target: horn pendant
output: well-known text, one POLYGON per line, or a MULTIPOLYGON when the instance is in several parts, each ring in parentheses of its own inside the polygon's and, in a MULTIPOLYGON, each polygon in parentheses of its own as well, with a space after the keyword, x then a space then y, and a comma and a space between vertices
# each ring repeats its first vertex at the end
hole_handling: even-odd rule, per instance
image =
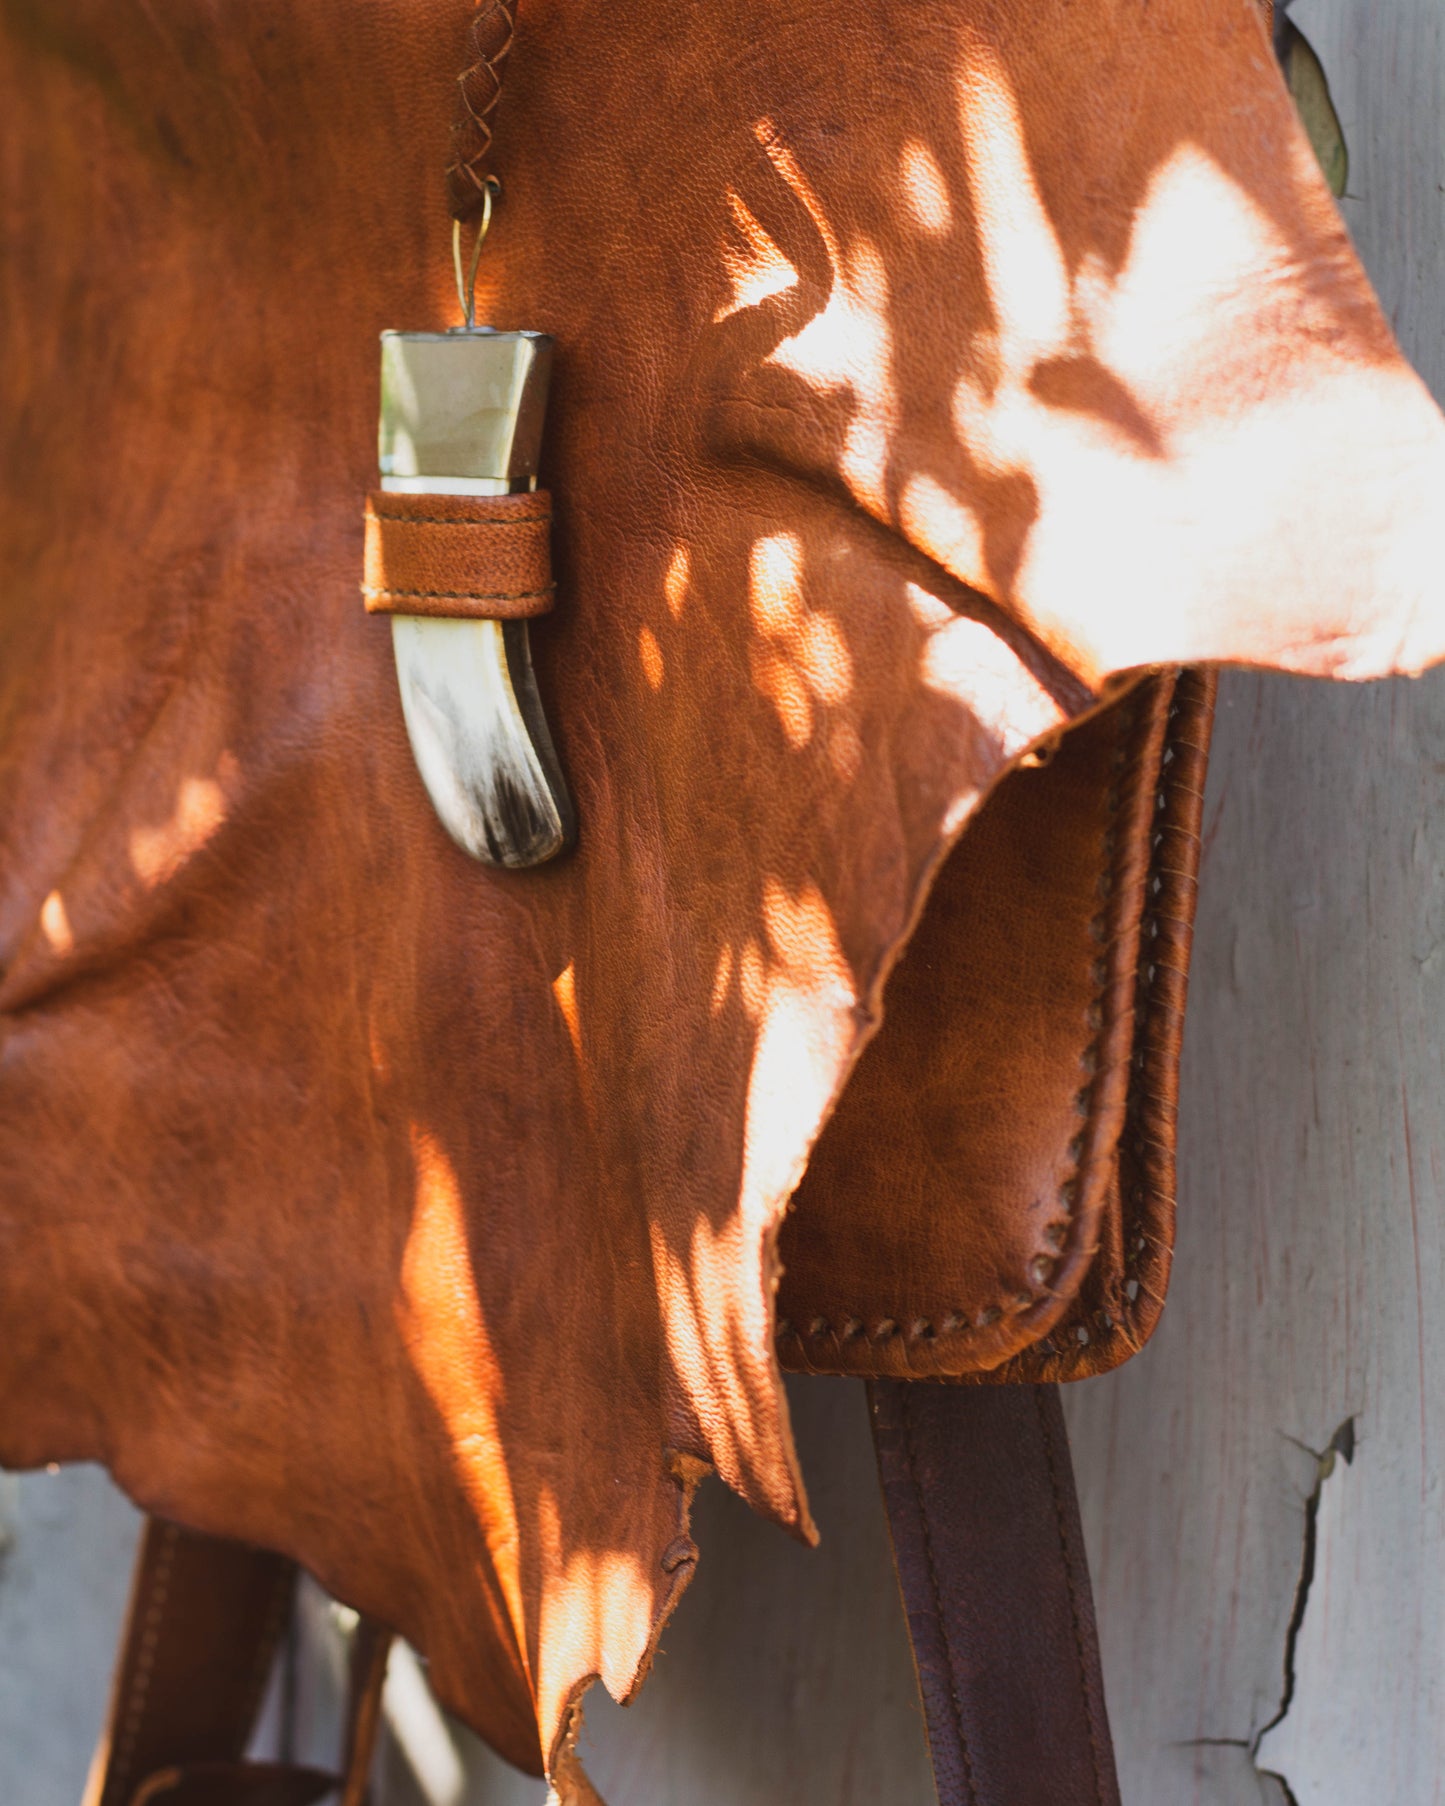
POLYGON ((544 334, 466 327, 442 333, 386 332, 381 338, 380 497, 368 514, 366 606, 392 615, 393 646, 405 725, 422 782, 446 831, 465 852, 490 865, 517 869, 540 864, 568 850, 575 841, 575 814, 543 711, 530 656, 528 618, 551 604, 550 567, 543 586, 533 573, 517 592, 521 565, 535 573, 538 535, 547 529, 536 508, 524 503, 514 522, 495 504, 469 515, 462 498, 533 497, 552 357, 552 340, 544 334))

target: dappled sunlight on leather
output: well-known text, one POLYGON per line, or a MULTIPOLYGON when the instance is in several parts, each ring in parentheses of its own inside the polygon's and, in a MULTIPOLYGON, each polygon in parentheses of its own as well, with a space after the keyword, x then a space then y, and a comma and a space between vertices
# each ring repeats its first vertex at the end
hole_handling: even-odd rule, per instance
POLYGON ((652 1636, 652 1588, 637 1556, 622 1552, 597 1554, 578 1548, 568 1534, 555 1495, 544 1486, 538 1498, 538 1534, 547 1581, 538 1623, 538 1640, 545 1666, 540 1677, 539 1715, 548 1721, 561 1721, 578 1690, 578 1680, 602 1651, 601 1678, 615 1696, 624 1700, 635 1685, 635 1662, 628 1652, 646 1648, 652 1636))
POLYGON ((924 143, 912 139, 903 146, 900 159, 900 173, 904 201, 916 226, 928 233, 946 233, 953 225, 953 212, 945 179, 936 159, 924 143))
POLYGON ((575 962, 569 962, 552 982, 552 991, 559 1012, 565 1024, 576 1066, 578 1085, 583 1105, 589 1121, 595 1126, 597 1106, 591 1067, 584 1047, 583 1030, 577 999, 575 962))
MULTIPOLYGON (((736 965, 740 1001, 755 1031, 743 1122, 742 1165, 735 1211, 716 1226, 700 1222, 694 1228, 691 1247, 681 1252, 655 1234, 653 1252, 673 1366, 699 1422, 707 1428, 714 1461, 724 1473, 745 1471, 751 1442, 778 1404, 774 1378, 738 1356, 771 1331, 772 1272, 763 1284, 738 1290, 729 1278, 741 1262, 765 1273, 777 1220, 777 1199, 788 1197, 800 1177, 808 1143, 824 1119, 855 1029, 857 1002, 852 973, 838 942, 836 925, 821 893, 811 886, 796 896, 769 879, 762 902, 764 944, 750 939, 736 965)), ((728 995, 734 966, 730 948, 723 950, 714 980, 713 1015, 728 995)), ((769 1508, 791 1517, 793 1478, 789 1465, 774 1484, 769 1508)), ((797 1528, 809 1530, 807 1517, 797 1514, 797 1528)))
POLYGON ((951 97, 942 64, 921 75, 910 127, 931 118, 935 136, 903 135, 898 147, 898 207, 881 206, 883 183, 778 105, 755 128, 771 167, 797 205, 790 213, 756 181, 741 202, 797 285, 759 297, 751 361, 743 354, 739 308, 720 315, 718 440, 835 486, 958 578, 1004 606, 1089 683, 1125 665, 1227 655, 1354 677, 1428 662, 1445 648, 1445 625, 1428 600, 1445 548, 1445 526, 1425 499, 1445 482, 1445 444, 1436 410, 1401 361, 1370 299, 1269 59, 1266 39, 1246 10, 1205 30, 1190 0, 1177 0, 1149 23, 1119 19, 1119 43, 1096 30, 1064 80, 1069 28, 958 21, 951 97), (1117 132, 1080 107, 1160 30, 1150 103, 1117 132), (1238 96, 1255 97, 1246 125, 1238 96))
POLYGON ((837 469, 854 493, 881 512, 888 506, 884 482, 891 439, 899 421, 892 377, 887 271, 876 245, 861 237, 845 250, 834 232, 826 212, 790 150, 778 139, 776 127, 767 119, 758 126, 758 137, 770 161, 806 210, 819 235, 831 269, 826 302, 770 353, 769 361, 826 393, 846 394, 851 404, 849 424, 837 453, 837 469))
POLYGON ((401 1263, 397 1320, 407 1352, 445 1426, 460 1478, 486 1540, 487 1555, 516 1632, 519 1659, 527 1661, 527 1617, 521 1587, 517 1515, 498 1428, 497 1407, 505 1386, 490 1342, 473 1274, 466 1214, 456 1175, 442 1148, 423 1129, 413 1129, 412 1145, 416 1168, 416 1206, 401 1263))
POLYGON ((569 962, 553 982, 552 988, 559 1009, 565 1021, 574 1052, 580 1065, 583 1059, 581 1028, 576 999, 575 963, 569 962))
POLYGON ((448 842, 417 775, 400 715, 389 631, 360 607, 362 497, 375 485, 376 333, 456 321, 441 182, 463 33, 453 0, 254 1, 223 28, 200 0, 46 0, 0 27, 7 272, 0 416, 10 440, 0 518, 0 1461, 104 1458, 138 1499, 191 1525, 286 1550, 424 1652, 438 1693, 516 1762, 562 1761, 572 1702, 592 1674, 630 1692, 689 1573, 688 1491, 705 1464, 795 1534, 811 1529, 774 1358, 775 1238, 820 1131, 819 1168, 786 1233, 839 1300, 941 1266, 969 1323, 954 1372, 1001 1359, 1065 1308, 1097 1235, 1126 1080, 1127 1023, 1095 1054, 1092 922, 1119 771, 1145 834, 1173 679, 1139 667, 1207 656, 1367 674, 1441 650, 1441 421, 1396 353, 1299 132, 1250 1, 744 0, 730 8, 523 0, 494 142, 504 190, 478 274, 479 317, 557 338, 542 480, 555 499, 556 612, 531 626, 538 683, 582 824, 575 856, 531 873, 486 871, 448 842), (1040 898, 1070 890, 1067 929, 1014 934, 1008 899, 948 863, 926 955, 896 988, 903 1043, 860 1077, 890 1113, 828 1115, 881 1018, 887 983, 959 833, 1021 759, 1042 759, 1068 728, 1047 783, 1022 792, 1033 838, 998 836, 1040 898), (1007 1095, 989 1091, 994 1024, 958 937, 987 925, 1015 998, 1007 1095), (986 1135, 959 1132, 966 1075, 978 1076, 986 1135), (1101 1058, 1098 1107, 1079 1115, 1083 1058, 1101 1058), (1042 1001, 1027 985, 1038 944, 1057 983, 1042 1001), (829 1224, 865 1266, 826 1261, 829 1224), (937 996, 958 999, 959 1023, 927 1026, 937 996))
POLYGON ((795 748, 805 745, 813 735, 815 705, 844 704, 852 688, 852 667, 847 645, 835 622, 827 614, 808 608, 803 593, 803 548, 795 535, 778 535, 757 540, 750 553, 749 591, 753 621, 758 637, 752 649, 752 672, 757 687, 774 702, 786 738, 795 748))
MULTIPOLYGON (((779 1409, 774 1392, 781 1384, 765 1375, 760 1388, 757 1365, 747 1355, 759 1332, 771 1337, 771 1316, 748 1293, 741 1321, 717 1307, 719 1287, 730 1300, 737 1266, 758 1259, 758 1238, 744 1222, 729 1222, 717 1231, 701 1220, 694 1225, 690 1245, 676 1252, 660 1226, 653 1230, 653 1266, 670 1363, 684 1395, 705 1430, 712 1459, 721 1472, 741 1472, 748 1466, 751 1450, 743 1433, 759 1415, 770 1416, 779 1409)), ((769 1503, 781 1514, 793 1514, 796 1474, 784 1466, 769 1503)))
POLYGON ((665 664, 656 635, 650 628, 645 626, 638 630, 639 655, 647 682, 652 689, 658 690, 665 679, 665 664))
POLYGON ((979 240, 979 257, 988 297, 991 328, 974 336, 974 354, 985 366, 976 386, 982 404, 997 403, 997 386, 1026 375, 1029 365, 1064 347, 1070 328, 1070 283, 1063 253, 1035 177, 1017 97, 1001 62, 986 42, 971 42, 959 68, 959 112, 963 173, 979 240))
POLYGON ((806 1147, 799 1148, 799 1125, 821 1125, 851 1036, 858 1001, 853 974, 838 943, 836 926, 821 893, 811 886, 795 899, 775 880, 768 880, 762 905, 767 944, 766 972, 748 1086, 744 1130, 741 1210, 761 1212, 764 1223, 777 1197, 789 1195, 799 1176, 806 1147))
POLYGON ((74 937, 62 894, 55 889, 45 898, 40 911, 39 922, 42 934, 53 950, 62 956, 71 952, 74 946, 74 937))
POLYGON ((719 323, 744 308, 754 306, 795 286, 799 279, 798 272, 782 253, 738 193, 729 191, 728 203, 737 238, 725 242, 723 250, 724 264, 732 284, 732 297, 714 314, 714 323, 719 323))
POLYGON ((690 568, 689 554, 686 545, 678 545, 673 548, 664 582, 665 593, 668 609, 675 619, 681 615, 685 602, 690 568))
POLYGON ((181 783, 174 814, 168 822, 156 827, 136 827, 130 834, 130 859, 137 876, 149 887, 172 877, 187 860, 200 850, 225 821, 227 812, 225 792, 220 780, 190 777, 181 783))
POLYGON ((1019 746, 1046 736, 1057 723, 1057 705, 1043 684, 1012 656, 1007 646, 983 623, 958 614, 922 587, 909 583, 906 594, 914 618, 929 634, 921 656, 921 677, 928 687, 943 695, 966 699, 977 720, 1003 745, 1019 746))

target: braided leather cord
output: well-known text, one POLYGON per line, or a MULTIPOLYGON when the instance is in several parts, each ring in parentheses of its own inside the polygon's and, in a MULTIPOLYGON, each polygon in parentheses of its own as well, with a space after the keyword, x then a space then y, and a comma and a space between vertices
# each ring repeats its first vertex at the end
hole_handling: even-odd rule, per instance
POLYGON ((452 130, 452 159, 447 170, 448 199, 454 218, 465 222, 481 211, 489 170, 487 166, 493 139, 492 118, 501 95, 503 78, 515 35, 516 0, 480 0, 469 31, 470 64, 457 79, 458 102, 452 130))

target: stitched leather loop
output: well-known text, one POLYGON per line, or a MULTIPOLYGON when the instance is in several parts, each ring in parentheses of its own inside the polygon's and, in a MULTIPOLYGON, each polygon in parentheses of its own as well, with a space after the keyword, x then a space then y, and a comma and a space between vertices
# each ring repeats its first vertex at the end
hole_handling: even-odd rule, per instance
POLYGON ((550 553, 551 500, 546 492, 484 497, 377 493, 367 499, 363 596, 368 612, 430 616, 505 619, 527 618, 550 611, 554 597, 550 553))

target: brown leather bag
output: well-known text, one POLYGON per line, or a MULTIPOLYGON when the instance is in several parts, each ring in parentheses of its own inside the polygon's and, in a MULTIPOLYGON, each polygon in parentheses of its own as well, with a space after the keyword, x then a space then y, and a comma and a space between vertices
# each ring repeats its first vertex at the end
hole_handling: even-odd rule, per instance
MULTIPOLYGON (((1112 1366, 1149 1335, 1168 1280, 1175 1092, 1211 694, 1202 666, 1231 661, 1363 679, 1445 656, 1445 423, 1398 353, 1303 139, 1252 2, 745 0, 731 7, 488 0, 467 61, 462 0, 256 0, 237 16, 196 0, 19 0, 0 23, 5 306, 0 886, 0 1462, 100 1459, 160 1523, 150 1535, 97 1800, 308 1799, 324 1781, 236 1768, 293 1563, 426 1653, 438 1695, 512 1760, 587 1798, 571 1747, 588 1682, 630 1696, 695 1565, 688 1502, 709 1469, 782 1526, 813 1536, 778 1369, 867 1375, 945 1798, 1109 1800, 1112 1781, 1072 1493, 1049 1384, 1112 1366), (441 170, 464 212, 479 198, 490 129, 505 190, 478 275, 481 318, 550 332, 558 348, 546 452, 557 610, 531 627, 539 684, 578 812, 576 854, 529 872, 487 870, 448 840, 419 781, 399 708, 388 629, 362 609, 363 497, 375 486, 376 334, 454 320, 441 170), (1040 1638, 1011 1659, 1066 1670, 1047 1707, 962 1686, 1002 1582, 1032 1575, 1040 1638), (172 1622, 184 1648, 221 1640, 214 1664, 163 1656, 172 1622), (450 98, 463 61, 464 131, 448 145, 450 98)), ((359 1799, 379 1663, 359 1676, 349 1786, 359 1799)))

